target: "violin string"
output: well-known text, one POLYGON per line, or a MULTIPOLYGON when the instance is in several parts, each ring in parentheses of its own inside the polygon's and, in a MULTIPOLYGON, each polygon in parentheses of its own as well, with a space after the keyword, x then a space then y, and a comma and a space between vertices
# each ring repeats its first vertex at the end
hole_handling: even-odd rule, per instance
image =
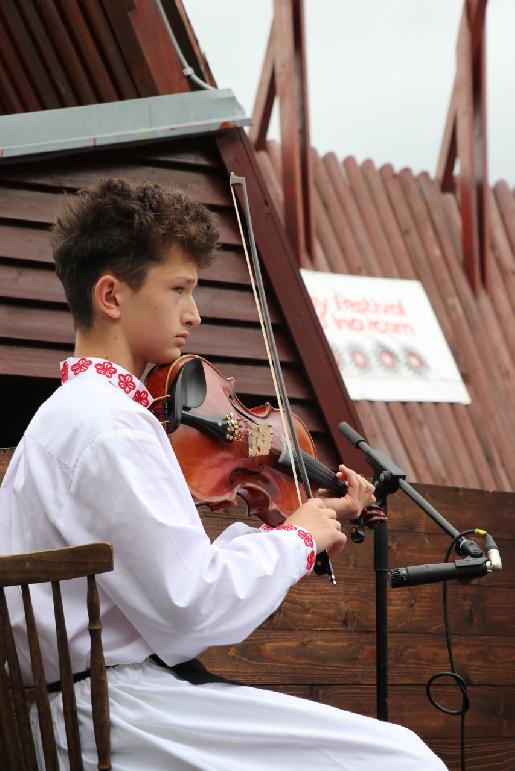
MULTIPOLYGON (((307 468, 311 473, 312 479, 319 484, 329 487, 334 485, 335 481, 340 481, 335 474, 316 458, 302 450, 304 462, 307 468)), ((282 441, 283 435, 270 425, 272 438, 277 439, 281 442, 280 447, 272 443, 272 449, 278 456, 283 452, 282 441)), ((245 427, 244 431, 251 433, 253 429, 250 427, 245 427)), ((254 425, 249 420, 249 426, 254 425)), ((242 433, 241 428, 239 433, 242 433)))
MULTIPOLYGON (((335 473, 328 468, 315 457, 301 449, 305 466, 311 473, 311 480, 320 486, 324 486, 330 489, 338 479, 335 473)), ((277 439, 279 446, 272 441, 271 448, 274 454, 280 456, 283 451, 283 434, 276 430, 271 424, 267 424, 270 429, 272 440, 277 439)), ((240 417, 238 421, 240 425, 239 431, 240 435, 244 433, 250 434, 254 430, 252 427, 260 424, 247 419, 247 426, 240 417), (240 426, 244 426, 243 430, 240 426)), ((168 394, 154 399, 154 402, 170 398, 168 394)), ((159 421, 162 426, 170 421, 166 419, 159 421)), ((289 468, 286 463, 284 468, 289 468)), ((239 441, 236 437, 234 441, 239 441)))
POLYGON ((293 450, 291 444, 291 438, 288 433, 287 424, 283 405, 274 364, 266 331, 261 304, 261 299, 258 294, 255 280, 254 271, 248 253, 246 239, 244 235, 239 211, 234 190, 231 184, 231 192, 235 209, 243 247, 255 300, 272 376, 282 422, 284 429, 284 438, 287 445, 288 453, 290 458, 299 505, 302 505, 302 500, 295 462, 294 461, 293 450))

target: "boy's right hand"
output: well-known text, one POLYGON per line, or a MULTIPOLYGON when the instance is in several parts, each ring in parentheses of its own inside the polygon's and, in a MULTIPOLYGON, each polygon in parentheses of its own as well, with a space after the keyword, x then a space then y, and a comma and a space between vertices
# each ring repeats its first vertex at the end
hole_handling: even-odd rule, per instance
POLYGON ((316 543, 317 553, 327 550, 329 556, 333 557, 343 549, 347 540, 345 535, 341 532, 341 525, 334 510, 328 507, 322 498, 312 498, 305 503, 288 518, 287 522, 297 526, 311 533, 316 543))

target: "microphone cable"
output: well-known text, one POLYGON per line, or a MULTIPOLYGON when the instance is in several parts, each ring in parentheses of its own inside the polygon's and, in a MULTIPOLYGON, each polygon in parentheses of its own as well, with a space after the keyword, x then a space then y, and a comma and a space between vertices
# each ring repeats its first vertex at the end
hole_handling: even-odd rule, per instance
MULTIPOLYGON (((460 745, 461 771, 465 771, 465 716, 470 706, 470 701, 467 691, 467 685, 463 677, 457 673, 454 658, 448 612, 448 592, 447 581, 444 581, 442 594, 444 626, 446 642, 449 660, 450 670, 437 673, 426 682, 426 695, 433 707, 446 714, 460 716, 460 745), (460 690, 462 698, 462 703, 460 709, 450 709, 437 702, 431 693, 431 689, 436 680, 446 677, 452 680, 460 690)), ((458 534, 449 544, 443 562, 448 562, 452 550, 456 542, 465 535, 473 534, 487 536, 486 531, 479 529, 468 529, 458 534)))

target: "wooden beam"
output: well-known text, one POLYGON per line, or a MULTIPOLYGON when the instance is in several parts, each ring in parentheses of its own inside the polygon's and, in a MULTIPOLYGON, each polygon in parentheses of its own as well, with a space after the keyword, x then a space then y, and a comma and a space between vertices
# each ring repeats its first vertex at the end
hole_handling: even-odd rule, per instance
MULTIPOLYGON (((454 187, 452 176, 457 155, 456 136, 456 114, 457 108, 456 91, 458 74, 456 74, 450 101, 437 165, 436 178, 444 192, 454 192, 454 187)), ((470 27, 472 56, 475 59, 481 46, 487 0, 473 0, 469 4, 465 1, 458 31, 458 41, 465 26, 470 27)))
POLYGON ((309 123, 307 62, 305 38, 305 22, 304 9, 302 0, 295 0, 293 19, 294 45, 296 64, 300 72, 298 87, 300 92, 297 102, 300 152, 300 163, 302 182, 301 186, 303 203, 306 250, 312 262, 315 252, 316 231, 314 213, 312 156, 310 144, 310 132, 309 123))
POLYGON ((457 100, 455 83, 452 93, 447 115, 436 171, 436 179, 440 186, 443 192, 450 192, 454 193, 454 170, 457 154, 456 129, 456 109, 457 100))
POLYGON ((291 0, 274 0, 276 33, 275 38, 275 76, 280 109, 280 123, 285 225, 295 253, 300 263, 307 267, 311 262, 304 257, 306 248, 300 160, 299 115, 297 106, 299 73, 297 69, 293 37, 293 10, 291 0))
POLYGON ((458 192, 462 223, 462 239, 464 266, 466 274, 475 293, 479 292, 480 280, 479 236, 477 224, 477 198, 475 182, 475 156, 473 94, 472 68, 471 63, 472 53, 470 28, 467 20, 460 30, 457 51, 457 82, 456 86, 457 102, 457 127, 456 131, 459 167, 458 192))
MULTIPOLYGON (((479 239, 480 247, 480 264, 481 280, 487 292, 491 292, 492 270, 492 255, 490 241, 490 222, 488 164, 487 143, 487 95, 486 72, 486 33, 484 21, 484 14, 486 10, 486 0, 478 36, 478 54, 473 58, 474 117, 476 168, 477 207, 479 239)), ((472 32, 472 47, 474 51, 475 32, 473 27, 472 32)))
POLYGON ((315 231, 312 192, 312 176, 309 125, 303 0, 274 0, 274 15, 254 107, 250 138, 257 150, 265 149, 268 128, 276 95, 279 103, 282 167, 282 181, 284 204, 284 223, 298 262, 305 267, 312 267, 315 248, 315 231))
POLYGON ((158 7, 153 3, 146 0, 133 0, 134 10, 129 11, 129 17, 143 54, 145 60, 155 82, 158 94, 169 94, 185 92, 194 90, 191 83, 183 73, 180 61, 158 7))
POLYGON ((489 230, 488 183, 486 132, 485 17, 487 0, 465 0, 459 29, 456 56, 456 76, 442 141, 437 167, 436 177, 444 191, 454 191, 453 170, 458 156, 460 167, 458 193, 462 224, 462 235, 464 270, 476 295, 482 285, 489 291, 491 280, 491 258, 489 230))
POLYGON ((272 23, 271 27, 257 92, 254 105, 252 117, 252 124, 249 133, 250 138, 256 150, 263 150, 266 146, 266 138, 267 134, 276 93, 274 67, 274 24, 272 23))
POLYGON ((467 276, 475 293, 479 292, 481 285, 487 288, 490 280, 490 261, 487 160, 486 140, 485 47, 484 16, 486 9, 486 0, 480 2, 466 1, 466 22, 460 30, 457 52, 457 141, 460 172, 458 189, 462 223, 462 234, 464 265, 467 276))

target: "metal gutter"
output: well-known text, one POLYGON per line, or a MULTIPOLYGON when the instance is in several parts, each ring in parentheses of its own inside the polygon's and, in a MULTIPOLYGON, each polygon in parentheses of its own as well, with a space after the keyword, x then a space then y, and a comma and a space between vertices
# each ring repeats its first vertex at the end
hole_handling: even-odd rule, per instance
POLYGON ((25 156, 144 141, 151 141, 178 136, 189 136, 215 132, 221 129, 247 126, 250 121, 230 89, 212 89, 199 91, 66 108, 0 116, 0 160, 25 156))

